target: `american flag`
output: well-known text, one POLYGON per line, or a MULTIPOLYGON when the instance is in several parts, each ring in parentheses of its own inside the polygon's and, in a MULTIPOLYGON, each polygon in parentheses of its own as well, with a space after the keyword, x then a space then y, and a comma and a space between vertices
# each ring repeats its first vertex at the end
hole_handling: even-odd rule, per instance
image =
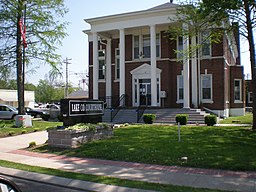
POLYGON ((20 31, 22 36, 23 44, 25 48, 27 47, 26 38, 26 27, 23 23, 23 18, 20 18, 19 23, 20 31))

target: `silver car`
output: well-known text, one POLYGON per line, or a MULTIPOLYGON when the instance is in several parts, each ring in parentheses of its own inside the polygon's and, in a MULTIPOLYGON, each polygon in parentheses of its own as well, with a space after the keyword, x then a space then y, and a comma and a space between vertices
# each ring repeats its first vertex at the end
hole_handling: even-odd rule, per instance
POLYGON ((0 119, 12 119, 18 114, 18 110, 15 108, 11 106, 3 104, 0 104, 0 119))

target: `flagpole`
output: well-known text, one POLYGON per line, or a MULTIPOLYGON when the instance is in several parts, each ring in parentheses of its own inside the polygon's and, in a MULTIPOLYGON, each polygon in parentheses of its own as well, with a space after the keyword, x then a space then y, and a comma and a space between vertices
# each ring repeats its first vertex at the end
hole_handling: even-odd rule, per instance
MULTIPOLYGON (((23 54, 23 59, 22 59, 23 61, 22 66, 23 64, 22 73, 22 84, 23 92, 22 90, 23 98, 23 104, 22 106, 24 107, 23 111, 24 109, 24 113, 25 111, 25 86, 24 88, 25 82, 25 63, 26 65, 25 60, 25 53, 26 43, 24 39, 23 40, 23 51, 22 56, 23 54)), ((26 3, 28 2, 24 1, 23 3, 24 3, 23 21, 23 33, 25 33, 26 23, 26 3)))

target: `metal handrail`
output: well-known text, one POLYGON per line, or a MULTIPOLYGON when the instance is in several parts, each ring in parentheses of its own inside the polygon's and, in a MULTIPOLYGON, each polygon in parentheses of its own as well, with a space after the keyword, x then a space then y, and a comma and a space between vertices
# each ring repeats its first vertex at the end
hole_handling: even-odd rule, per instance
POLYGON ((209 113, 217 116, 217 117, 225 119, 226 117, 224 115, 220 115, 220 114, 208 108, 204 107, 203 108, 204 110, 209 113))
POLYGON ((124 94, 120 96, 119 99, 116 104, 112 106, 111 111, 111 122, 112 122, 114 118, 120 110, 121 108, 122 107, 125 105, 125 99, 127 96, 128 95, 124 94), (124 105, 121 106, 121 104, 122 104, 124 105))
MULTIPOLYGON (((146 106, 144 105, 139 105, 136 110, 137 116, 137 122, 138 124, 141 118, 144 113, 144 112, 148 106, 146 101, 146 106)), ((146 100, 147 96, 146 97, 145 96, 141 102, 142 103, 146 100)))

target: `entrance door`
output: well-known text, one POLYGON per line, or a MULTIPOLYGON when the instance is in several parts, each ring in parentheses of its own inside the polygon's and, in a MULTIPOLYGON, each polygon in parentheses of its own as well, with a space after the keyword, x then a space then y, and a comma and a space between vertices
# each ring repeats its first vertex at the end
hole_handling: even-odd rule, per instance
POLYGON ((151 80, 149 79, 140 79, 139 82, 139 93, 140 105, 151 105, 151 80))

